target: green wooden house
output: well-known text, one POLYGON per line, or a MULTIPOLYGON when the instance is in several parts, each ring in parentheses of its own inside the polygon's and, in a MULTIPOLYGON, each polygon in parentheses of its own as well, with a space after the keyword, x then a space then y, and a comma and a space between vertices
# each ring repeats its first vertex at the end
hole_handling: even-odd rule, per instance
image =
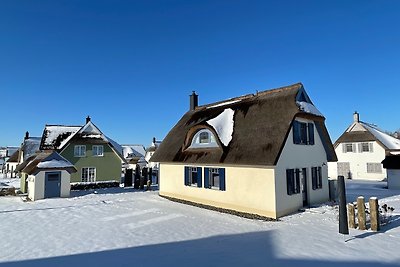
POLYGON ((71 183, 84 183, 107 182, 120 182, 122 170, 122 164, 126 162, 122 153, 122 147, 114 141, 102 133, 99 128, 92 123, 90 117, 86 117, 86 124, 82 126, 46 125, 41 139, 40 150, 45 151, 51 150, 56 151, 63 157, 73 164, 78 172, 71 174, 71 183))

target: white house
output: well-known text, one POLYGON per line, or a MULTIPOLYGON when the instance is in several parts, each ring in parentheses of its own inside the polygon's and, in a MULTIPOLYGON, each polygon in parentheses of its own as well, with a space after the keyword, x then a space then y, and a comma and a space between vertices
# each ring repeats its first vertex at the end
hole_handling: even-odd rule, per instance
POLYGON ((340 175, 350 179, 381 180, 385 179, 387 176, 387 171, 383 168, 381 163, 387 154, 394 151, 400 150, 400 140, 393 137, 381 130, 375 125, 360 121, 360 115, 356 111, 353 115, 353 122, 338 139, 334 144, 335 151, 339 161, 333 163, 329 163, 329 176, 335 178, 340 175))
POLYGON ((296 211, 303 207, 327 201, 329 197, 327 161, 336 161, 336 156, 328 133, 324 123, 325 118, 312 103, 301 83, 293 85, 239 97, 203 106, 198 106, 198 99, 194 91, 190 98, 190 109, 171 130, 152 157, 151 161, 160 162, 160 173, 159 194, 165 197, 234 211, 259 215, 272 218, 277 218, 296 211))

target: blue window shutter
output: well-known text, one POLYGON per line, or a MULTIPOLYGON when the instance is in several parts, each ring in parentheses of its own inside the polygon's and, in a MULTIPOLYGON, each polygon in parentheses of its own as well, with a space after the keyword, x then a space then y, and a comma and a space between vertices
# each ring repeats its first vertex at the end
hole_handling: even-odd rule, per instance
POLYGON ((197 187, 202 187, 202 169, 201 167, 197 167, 197 187))
POLYGON ((226 191, 225 175, 225 169, 223 168, 219 168, 219 172, 220 184, 220 190, 222 191, 226 191))
POLYGON ((189 185, 189 167, 185 166, 184 169, 185 169, 184 172, 184 183, 185 185, 189 185))
POLYGON ((287 169, 286 171, 287 187, 287 193, 288 195, 292 195, 293 194, 292 190, 293 186, 292 182, 293 182, 292 170, 291 169, 287 169))
POLYGON ((204 187, 206 188, 210 188, 209 181, 209 168, 206 168, 205 166, 204 171, 204 187))
POLYGON ((293 123, 293 140, 294 144, 300 144, 300 125, 298 121, 294 120, 293 123))
POLYGON ((308 144, 310 145, 314 145, 314 124, 312 123, 308 123, 308 144))
POLYGON ((322 168, 320 167, 318 167, 318 188, 322 188, 322 168))
POLYGON ((314 191, 317 187, 317 179, 316 175, 317 175, 316 171, 316 167, 312 167, 312 188, 314 191))

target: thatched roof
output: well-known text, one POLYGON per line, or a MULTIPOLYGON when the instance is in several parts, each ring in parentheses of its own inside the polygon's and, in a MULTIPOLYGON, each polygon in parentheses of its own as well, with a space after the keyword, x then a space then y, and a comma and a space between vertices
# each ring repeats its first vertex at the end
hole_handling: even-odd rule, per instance
POLYGON ((293 120, 296 116, 308 118, 315 121, 316 128, 322 137, 329 162, 337 160, 329 135, 324 124, 325 119, 319 112, 315 112, 299 107, 299 101, 307 101, 312 108, 316 109, 305 92, 302 84, 298 83, 293 85, 231 99, 229 100, 198 107, 194 110, 188 111, 173 128, 161 144, 150 160, 156 162, 177 162, 194 163, 215 164, 222 163, 227 164, 256 165, 269 166, 276 165, 292 125, 293 120), (187 143, 195 133, 194 129, 207 128, 218 136, 214 128, 206 121, 215 118, 227 109, 231 109, 235 112, 233 118, 234 128, 231 140, 227 146, 218 140, 219 147, 206 149, 187 149, 187 143))
POLYGON ((13 153, 9 158, 7 161, 7 162, 11 162, 18 163, 19 153, 20 153, 20 149, 19 149, 13 153))
POLYGON ((73 164, 63 157, 54 151, 47 151, 38 153, 31 157, 22 164, 17 167, 17 171, 20 171, 29 174, 34 174, 42 170, 65 170, 72 173, 77 171, 73 164))

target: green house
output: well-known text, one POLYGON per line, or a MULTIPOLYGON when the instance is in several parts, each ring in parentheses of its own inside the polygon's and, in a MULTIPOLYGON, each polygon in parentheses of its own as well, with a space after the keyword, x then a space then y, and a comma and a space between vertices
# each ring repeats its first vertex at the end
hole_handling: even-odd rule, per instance
POLYGON ((122 164, 126 162, 122 154, 122 147, 114 141, 102 133, 99 128, 92 123, 90 117, 87 117, 85 126, 45 125, 40 145, 40 151, 46 151, 50 150, 57 151, 63 157, 72 163, 77 170, 76 173, 71 174, 71 183, 84 183, 107 182, 120 182, 122 170, 122 164))

